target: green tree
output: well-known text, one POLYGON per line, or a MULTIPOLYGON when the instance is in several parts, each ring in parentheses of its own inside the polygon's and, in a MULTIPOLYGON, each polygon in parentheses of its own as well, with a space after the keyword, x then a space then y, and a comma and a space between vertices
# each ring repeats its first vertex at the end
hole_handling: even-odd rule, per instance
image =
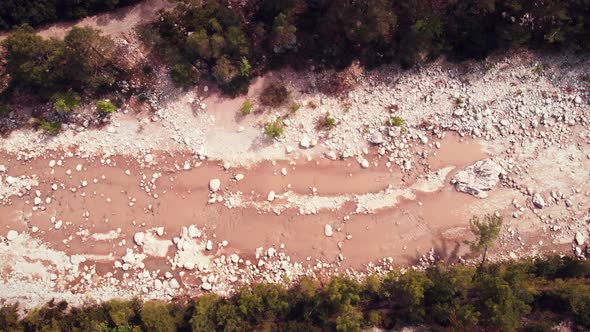
POLYGON ((271 44, 271 49, 276 53, 281 53, 295 48, 297 41, 296 33, 297 29, 295 25, 291 24, 288 20, 287 16, 283 13, 281 13, 275 17, 272 29, 270 42, 271 44))
POLYGON ((216 64, 212 70, 212 74, 219 84, 224 85, 229 84, 232 80, 238 76, 238 70, 227 57, 223 56, 217 60, 216 64))
POLYGON ((120 300, 112 300, 107 302, 104 306, 108 313, 111 320, 115 326, 124 326, 128 324, 135 313, 132 303, 130 301, 120 300))
POLYGON ((168 307, 165 303, 160 302, 156 301, 152 301, 148 302, 145 302, 142 307, 140 312, 140 316, 142 323, 144 327, 147 331, 164 332, 171 332, 176 331, 176 325, 173 318, 170 314, 168 307))
POLYGON ((211 58, 212 53, 207 33, 204 29, 200 29, 187 37, 185 48, 191 59, 203 59, 207 60, 211 58))
POLYGON ((530 308, 528 304, 532 300, 532 296, 528 290, 525 280, 520 279, 525 276, 521 273, 516 280, 511 278, 515 276, 509 276, 510 282, 504 279, 500 270, 495 268, 492 271, 478 274, 475 290, 479 302, 478 306, 487 325, 497 330, 510 332, 518 330, 522 316, 530 312, 530 308), (524 289, 517 289, 514 287, 524 287, 524 289))
POLYGON ((489 248, 493 246, 499 235, 503 221, 501 217, 489 214, 484 216, 483 220, 476 216, 473 216, 470 221, 470 227, 471 231, 476 237, 475 241, 465 242, 470 245, 470 247, 473 252, 478 254, 483 252, 481 266, 483 266, 485 262, 487 254, 489 248))
POLYGON ((397 282, 394 293, 398 300, 401 307, 401 311, 411 322, 423 322, 426 313, 425 298, 425 293, 433 286, 433 282, 424 274, 418 271, 410 270, 400 276, 397 282))
POLYGON ((12 84, 26 88, 47 91, 55 90, 60 82, 64 79, 64 70, 66 62, 64 42, 56 40, 46 40, 35 34, 30 26, 25 25, 19 28, 8 36, 2 43, 7 52, 7 71, 10 75, 12 84))
POLYGON ((341 312, 336 319, 336 331, 341 332, 360 332, 363 321, 363 315, 356 306, 348 304, 343 307, 341 312))
POLYGON ((100 31, 89 27, 73 27, 66 35, 64 39, 66 49, 65 53, 67 60, 67 65, 65 69, 65 73, 68 80, 74 84, 78 84, 89 87, 93 90, 103 87, 112 86, 115 82, 118 68, 115 64, 115 43, 108 37, 102 35, 100 31))
POLYGON ((206 294, 201 296, 195 301, 193 314, 190 320, 192 331, 199 332, 212 331, 216 330, 216 318, 217 310, 222 301, 217 295, 210 294, 206 294))

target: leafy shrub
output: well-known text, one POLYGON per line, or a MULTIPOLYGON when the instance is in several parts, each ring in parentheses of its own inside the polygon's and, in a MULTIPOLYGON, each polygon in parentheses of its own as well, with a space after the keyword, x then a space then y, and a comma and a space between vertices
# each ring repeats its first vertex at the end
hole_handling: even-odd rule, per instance
POLYGON ((402 117, 398 116, 395 116, 389 120, 389 124, 392 126, 399 127, 401 127, 405 125, 405 121, 402 117))
POLYGON ((101 100, 96 103, 97 111, 98 112, 100 116, 105 116, 111 113, 116 112, 117 108, 114 104, 107 100, 101 100))
POLYGON ((336 119, 330 116, 330 113, 326 113, 326 115, 324 117, 320 117, 318 120, 318 128, 322 129, 331 130, 335 127, 336 121, 336 119))
POLYGON ((198 78, 198 74, 195 70, 190 64, 186 63, 176 63, 171 69, 170 75, 173 81, 177 86, 182 87, 187 87, 195 84, 198 78))
POLYGON ((284 104, 289 100, 290 94, 284 83, 276 81, 270 84, 264 88, 259 98, 261 104, 265 106, 278 107, 284 104))
POLYGON ((265 134, 269 137, 275 139, 281 137, 284 133, 284 125, 282 121, 283 120, 278 119, 272 122, 268 122, 265 126, 265 134))
POLYGON ((240 111, 241 115, 245 116, 251 113, 253 107, 253 103, 249 100, 251 99, 246 99, 242 105, 240 109, 240 111))
POLYGON ((37 124, 37 128, 41 130, 50 135, 57 135, 61 130, 61 123, 57 122, 53 122, 45 119, 40 119, 37 124))
POLYGON ((54 108, 58 111, 63 113, 67 113, 76 108, 79 107, 80 97, 78 94, 71 92, 62 93, 55 95, 54 100, 55 100, 54 104, 54 108))

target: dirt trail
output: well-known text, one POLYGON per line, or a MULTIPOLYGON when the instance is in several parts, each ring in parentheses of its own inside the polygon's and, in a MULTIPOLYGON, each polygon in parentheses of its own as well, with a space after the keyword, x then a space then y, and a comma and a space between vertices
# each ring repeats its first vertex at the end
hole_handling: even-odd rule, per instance
MULTIPOLYGON (((126 32, 143 23, 154 21, 160 9, 171 7, 173 4, 166 0, 145 0, 137 4, 124 7, 105 13, 81 19, 75 22, 67 23, 57 23, 42 27, 37 30, 39 35, 46 38, 63 38, 67 32, 73 27, 89 26, 96 29, 100 29, 103 34, 114 36, 126 32)), ((0 33, 0 41, 6 38, 7 33, 0 33)))

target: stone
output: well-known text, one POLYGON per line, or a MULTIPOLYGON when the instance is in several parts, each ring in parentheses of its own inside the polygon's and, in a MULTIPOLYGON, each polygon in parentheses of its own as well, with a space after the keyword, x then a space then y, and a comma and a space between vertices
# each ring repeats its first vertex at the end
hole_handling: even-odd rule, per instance
POLYGON ((212 289, 212 285, 211 284, 207 282, 203 282, 201 286, 202 289, 208 291, 210 291, 212 289))
POLYGON ((40 205, 42 202, 41 198, 39 197, 35 197, 34 200, 34 205, 40 205))
POLYGON ((533 203, 536 208, 541 209, 546 205, 544 200, 542 196, 538 193, 537 193, 533 196, 532 201, 533 203))
POLYGON ((420 140, 422 144, 427 144, 429 140, 428 141, 428 137, 424 136, 422 136, 421 135, 420 140))
POLYGON ((580 96, 576 96, 574 99, 574 103, 577 104, 579 104, 583 101, 582 100, 580 96))
POLYGON ((331 225, 330 224, 326 224, 324 228, 324 233, 326 237, 332 237, 333 233, 333 230, 331 225))
POLYGON ((231 261, 234 263, 238 263, 239 261, 239 256, 236 254, 232 254, 230 257, 231 261))
POLYGON ((134 241, 138 246, 142 246, 144 244, 145 238, 145 234, 142 232, 138 232, 134 234, 134 241))
POLYGON ((365 169, 369 168, 369 163, 366 159, 362 159, 360 163, 360 166, 365 169))
POLYGON ((150 163, 153 162, 154 158, 153 155, 149 154, 147 154, 144 156, 144 160, 146 163, 150 163))
POLYGON ((156 234, 159 236, 163 236, 164 234, 164 227, 157 227, 156 230, 156 234))
POLYGON ((502 167, 490 159, 484 159, 468 167, 464 170, 458 173, 452 178, 451 183, 455 183, 455 189, 460 192, 464 192, 479 198, 485 198, 489 195, 487 192, 493 189, 499 181, 499 177, 503 170, 502 167))
POLYGON ((175 279, 174 278, 169 281, 169 287, 172 289, 176 289, 180 288, 180 286, 179 282, 175 279))
POLYGON ((162 289, 162 284, 161 280, 157 279, 156 278, 153 282, 153 286, 155 290, 159 290, 162 289))
POLYGON ((337 160, 337 156, 336 152, 331 150, 332 151, 329 151, 325 153, 325 157, 330 160, 337 160))
POLYGON ((300 142, 300 146, 305 149, 310 147, 311 143, 309 136, 306 134, 304 134, 301 139, 300 142))
POLYGON ((17 231, 13 230, 9 230, 7 233, 6 239, 9 241, 13 241, 14 240, 18 237, 19 233, 17 231))
POLYGON ((575 237, 576 244, 580 246, 584 244, 585 240, 585 236, 581 233, 580 232, 576 232, 575 237))
POLYGON ((54 160, 50 160, 49 165, 50 169, 51 168, 55 167, 56 163, 56 161, 54 160))
POLYGON ((246 177, 242 174, 239 173, 235 175, 234 178, 236 181, 240 181, 244 179, 246 177))
POLYGON ((284 176, 286 176, 288 173, 286 168, 282 168, 281 170, 281 174, 284 176))
POLYGON ((206 243, 206 250, 211 251, 213 248, 213 242, 210 240, 209 239, 206 243))
POLYGON ((374 132, 369 138, 369 142, 376 145, 381 144, 385 141, 381 132, 374 132))
POLYGON ((221 183, 220 179, 214 178, 216 179, 211 179, 209 183, 209 189, 210 191, 215 193, 216 192, 220 189, 221 185, 221 183))
POLYGON ((270 191, 267 196, 267 201, 271 202, 274 201, 276 195, 274 191, 270 191))

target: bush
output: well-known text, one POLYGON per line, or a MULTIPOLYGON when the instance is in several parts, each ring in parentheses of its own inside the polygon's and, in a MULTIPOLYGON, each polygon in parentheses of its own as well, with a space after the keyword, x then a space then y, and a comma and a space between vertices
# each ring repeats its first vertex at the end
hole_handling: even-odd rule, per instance
POLYGON ((192 65, 185 63, 179 63, 172 66, 170 74, 172 79, 175 84, 180 87, 187 87, 193 85, 197 82, 198 78, 198 74, 192 65))
POLYGON ((326 115, 318 120, 318 127, 324 129, 328 130, 332 130, 335 126, 336 123, 336 119, 332 117, 331 117, 329 113, 326 113, 326 115))
POLYGON ((61 130, 61 123, 57 122, 53 122, 45 119, 40 119, 37 124, 37 128, 41 130, 50 135, 57 135, 61 130))
POLYGON ((389 125, 397 127, 401 127, 405 125, 405 121, 402 117, 398 116, 395 116, 389 120, 389 125))
POLYGON ((96 103, 97 111, 98 112, 100 116, 105 116, 116 111, 118 109, 117 108, 114 104, 107 100, 101 100, 96 103))
POLYGON ((61 93, 54 96, 54 108, 59 112, 66 113, 71 111, 79 106, 80 98, 78 94, 71 92, 66 93, 61 93))
POLYGON ((253 106, 252 101, 251 103, 250 99, 246 99, 242 105, 240 109, 240 111, 241 115, 245 116, 251 113, 253 106))
POLYGON ((282 121, 283 120, 278 119, 276 121, 270 122, 265 125, 265 134, 269 137, 275 139, 280 137, 283 136, 284 132, 284 125, 282 121))
POLYGON ((283 82, 273 82, 265 87, 261 94, 259 98, 261 104, 265 106, 278 107, 284 104, 289 100, 290 94, 283 82))

